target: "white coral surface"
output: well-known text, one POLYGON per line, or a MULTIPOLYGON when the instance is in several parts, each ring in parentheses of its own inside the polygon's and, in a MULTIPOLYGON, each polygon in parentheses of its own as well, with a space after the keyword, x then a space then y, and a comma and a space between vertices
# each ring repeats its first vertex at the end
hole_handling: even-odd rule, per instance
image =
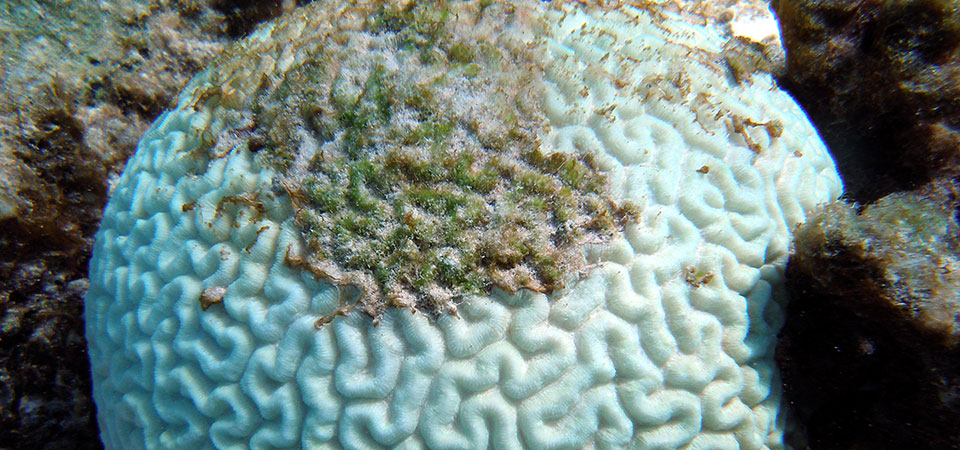
MULTIPOLYGON (((259 165, 243 142, 209 162, 194 155, 206 130, 220 131, 232 126, 213 110, 191 107, 189 88, 177 108, 158 119, 127 166, 106 209, 92 259, 86 319, 99 424, 107 449, 298 448, 778 448, 783 446, 778 374, 773 360, 774 339, 782 321, 782 276, 792 230, 816 204, 837 199, 842 187, 832 161, 802 111, 763 74, 738 85, 717 58, 722 42, 705 30, 662 13, 625 7, 605 11, 573 6, 550 7, 529 2, 548 26, 531 29, 550 61, 544 74, 549 132, 540 141, 553 151, 594 151, 612 181, 615 196, 639 204, 643 216, 610 243, 587 251, 593 269, 575 284, 550 296, 525 291, 468 297, 459 304, 459 314, 432 318, 390 308, 377 325, 359 310, 316 328, 314 322, 341 307, 337 288, 288 263, 288 253, 304 247, 289 198, 272 192, 275 171, 259 165), (262 214, 236 200, 253 192, 263 205, 262 214), (222 293, 204 310, 199 300, 204 291, 222 293)), ((269 27, 252 39, 268 39, 269 27)))

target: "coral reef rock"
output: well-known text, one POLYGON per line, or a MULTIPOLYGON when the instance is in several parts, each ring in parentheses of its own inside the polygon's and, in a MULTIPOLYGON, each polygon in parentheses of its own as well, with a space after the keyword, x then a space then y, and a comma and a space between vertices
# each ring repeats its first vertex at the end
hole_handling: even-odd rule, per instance
POLYGON ((779 81, 807 111, 833 154, 844 179, 848 195, 859 202, 869 202, 893 192, 914 189, 939 177, 960 175, 960 81, 960 16, 956 0, 852 1, 818 0, 773 0, 787 54, 787 73, 779 81))
POLYGON ((913 192, 891 194, 857 212, 855 207, 838 201, 814 211, 796 234, 796 251, 788 263, 786 275, 791 296, 786 323, 780 337, 777 353, 784 381, 786 400, 806 428, 810 449, 912 448, 917 449, 960 448, 960 374, 960 227, 956 222, 957 190, 953 181, 940 180, 913 192))
MULTIPOLYGON (((256 23, 246 15, 251 6, 228 1, 182 1, 50 2, 30 0, 11 0, 0 3, 0 69, 4 82, 0 107, 0 351, 0 447, 15 442, 18 449, 45 448, 100 448, 94 416, 82 316, 82 297, 86 288, 87 262, 111 180, 115 180, 150 122, 173 103, 177 93, 196 72, 212 60, 236 34, 256 23)), ((259 21, 281 13, 281 3, 265 2, 257 7, 259 21)))
POLYGON ((110 448, 201 448, 782 448, 783 418, 773 348, 783 317, 783 273, 793 230, 816 205, 838 199, 842 185, 831 158, 799 107, 763 71, 735 76, 724 58, 724 40, 709 28, 663 9, 672 1, 611 8, 591 2, 474 2, 314 2, 258 29, 196 77, 143 137, 106 206, 91 261, 90 288, 85 298, 86 329, 102 440, 110 448))

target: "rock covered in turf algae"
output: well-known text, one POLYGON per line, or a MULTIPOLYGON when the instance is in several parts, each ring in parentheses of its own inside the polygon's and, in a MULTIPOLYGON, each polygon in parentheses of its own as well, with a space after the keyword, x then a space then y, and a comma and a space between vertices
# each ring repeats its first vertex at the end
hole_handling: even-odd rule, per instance
POLYGON ((848 1, 844 0, 773 0, 772 5, 778 18, 787 55, 787 70, 782 82, 808 113, 832 151, 845 181, 848 195, 860 202, 871 202, 892 192, 913 189, 939 177, 960 177, 960 82, 960 17, 957 0, 848 1))
POLYGON ((231 49, 183 92, 176 109, 164 115, 144 137, 108 204, 93 257, 85 314, 102 437, 109 448, 429 447, 434 448, 681 447, 780 448, 779 381, 773 361, 774 337, 782 322, 782 271, 792 230, 816 204, 836 199, 842 189, 832 161, 799 108, 763 74, 737 84, 720 60, 723 41, 651 5, 610 9, 573 3, 475 1, 419 4, 320 2, 295 11, 231 49))
POLYGON ((958 448, 960 437, 953 431, 960 427, 960 331, 960 227, 955 220, 959 194, 954 182, 943 180, 917 191, 890 195, 856 213, 855 208, 838 201, 817 209, 796 233, 796 252, 790 259, 786 273, 791 297, 788 322, 783 330, 777 354, 782 363, 786 397, 805 426, 812 449, 901 448, 933 449, 958 448))

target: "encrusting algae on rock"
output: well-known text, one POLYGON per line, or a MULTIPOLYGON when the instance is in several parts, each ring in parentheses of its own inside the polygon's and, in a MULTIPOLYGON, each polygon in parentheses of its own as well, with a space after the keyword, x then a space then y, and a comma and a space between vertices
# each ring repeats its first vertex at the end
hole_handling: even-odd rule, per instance
POLYGON ((387 307, 409 308, 430 314, 456 312, 455 301, 466 295, 486 293, 494 286, 512 293, 524 288, 549 294, 588 269, 581 246, 602 243, 638 216, 637 205, 612 199, 607 178, 590 152, 558 152, 539 140, 549 126, 542 110, 544 58, 543 43, 521 33, 502 33, 517 21, 536 22, 529 14, 510 15, 514 6, 492 2, 363 2, 314 14, 304 26, 324 35, 284 51, 297 57, 262 73, 256 86, 242 84, 228 66, 212 76, 217 84, 197 90, 197 102, 220 101, 250 122, 249 128, 217 141, 247 140, 261 163, 281 173, 275 188, 290 196, 309 251, 304 255, 290 255, 289 262, 334 283, 359 287, 358 306, 375 318, 387 307))
POLYGON ((828 203, 811 212, 806 223, 796 231, 795 250, 785 270, 791 301, 788 307, 789 320, 779 335, 777 354, 787 396, 800 423, 805 425, 810 447, 943 449, 960 447, 960 435, 942 432, 960 426, 960 398, 955 394, 960 388, 960 227, 956 215, 960 190, 954 180, 939 180, 914 191, 893 193, 869 205, 852 205, 841 202, 828 203))

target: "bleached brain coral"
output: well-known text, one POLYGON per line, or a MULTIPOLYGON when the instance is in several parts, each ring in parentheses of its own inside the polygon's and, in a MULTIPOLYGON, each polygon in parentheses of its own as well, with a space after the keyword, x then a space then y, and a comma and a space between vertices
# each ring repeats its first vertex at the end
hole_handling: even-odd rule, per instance
POLYGON ((95 246, 85 309, 101 435, 108 448, 626 448, 781 448, 782 418, 772 347, 782 320, 782 274, 792 230, 816 204, 837 199, 842 188, 832 161, 800 109, 763 74, 736 80, 721 60, 722 42, 705 29, 665 12, 656 2, 616 6, 530 1, 510 2, 318 2, 295 11, 236 45, 183 91, 176 109, 164 114, 144 137, 113 192, 95 246))

